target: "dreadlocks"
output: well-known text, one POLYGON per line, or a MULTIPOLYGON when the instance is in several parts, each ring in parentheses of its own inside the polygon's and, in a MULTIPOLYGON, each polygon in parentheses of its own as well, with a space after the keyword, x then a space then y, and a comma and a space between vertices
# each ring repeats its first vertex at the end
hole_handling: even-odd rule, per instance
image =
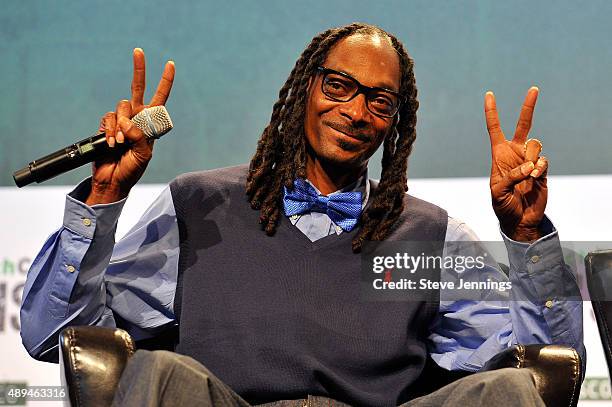
POLYGON ((372 202, 361 215, 360 222, 362 226, 352 242, 353 252, 359 252, 365 240, 384 240, 403 211, 404 194, 407 190, 407 163, 416 135, 417 92, 412 61, 400 41, 390 34, 375 26, 359 23, 354 23, 343 27, 330 29, 314 37, 298 59, 287 80, 279 92, 279 100, 274 104, 270 122, 264 130, 258 143, 256 152, 251 161, 246 186, 246 193, 252 208, 260 210, 260 222, 267 235, 273 235, 282 212, 283 185, 291 189, 295 178, 306 178, 306 144, 304 130, 304 122, 309 78, 316 72, 317 67, 323 64, 331 48, 342 39, 354 34, 380 35, 389 39, 399 56, 401 73, 400 94, 405 101, 399 111, 400 118, 394 131, 385 138, 383 147, 382 168, 379 186, 371 198, 372 202))

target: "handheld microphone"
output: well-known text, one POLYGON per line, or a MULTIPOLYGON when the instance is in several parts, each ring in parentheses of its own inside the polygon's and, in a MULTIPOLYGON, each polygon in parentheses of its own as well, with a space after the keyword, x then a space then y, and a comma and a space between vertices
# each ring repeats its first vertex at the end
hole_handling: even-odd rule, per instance
MULTIPOLYGON (((13 177, 17 186, 22 187, 33 182, 39 183, 98 159, 111 155, 119 155, 126 151, 127 147, 117 143, 114 148, 109 147, 104 133, 100 133, 77 142, 53 153, 31 162, 25 167, 13 173, 13 177)), ((173 126, 170 116, 164 106, 155 106, 144 109, 131 119, 135 126, 141 130, 148 139, 157 139, 171 130, 173 126)))

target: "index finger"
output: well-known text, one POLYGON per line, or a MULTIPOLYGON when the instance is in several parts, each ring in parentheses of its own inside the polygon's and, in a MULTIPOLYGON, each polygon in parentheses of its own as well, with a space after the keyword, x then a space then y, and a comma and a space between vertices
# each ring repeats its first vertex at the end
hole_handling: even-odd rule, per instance
POLYGON ((485 95, 485 103, 484 103, 486 123, 488 132, 490 136, 491 146, 499 144, 505 141, 505 137, 500 125, 499 120, 498 114, 496 106, 495 97, 492 91, 488 91, 485 95))
POLYGON ((163 73, 155 93, 151 101, 150 105, 153 106, 161 105, 165 105, 170 93, 172 86, 175 74, 175 66, 173 61, 168 61, 165 66, 163 73))
POLYGON ((135 48, 133 52, 133 77, 131 87, 131 99, 130 103, 133 111, 144 104, 144 96, 146 84, 145 65, 145 58, 143 50, 140 48, 135 48))
POLYGON ((513 141, 520 143, 525 143, 532 124, 532 120, 533 114, 539 91, 538 87, 533 86, 529 90, 525 98, 519 117, 517 124, 513 141))

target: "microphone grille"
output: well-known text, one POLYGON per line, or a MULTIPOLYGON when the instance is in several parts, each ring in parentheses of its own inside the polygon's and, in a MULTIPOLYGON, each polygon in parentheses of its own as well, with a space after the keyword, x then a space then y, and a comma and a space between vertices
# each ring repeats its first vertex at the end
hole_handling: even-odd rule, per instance
POLYGON ((165 107, 163 106, 155 106, 144 109, 131 119, 134 124, 142 131, 148 139, 155 139, 159 138, 168 132, 173 128, 173 123, 165 107))

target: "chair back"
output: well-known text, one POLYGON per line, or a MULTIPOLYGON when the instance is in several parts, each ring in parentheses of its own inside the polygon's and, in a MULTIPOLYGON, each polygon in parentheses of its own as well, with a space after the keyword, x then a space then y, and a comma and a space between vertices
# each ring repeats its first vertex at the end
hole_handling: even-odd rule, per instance
POLYGON ((585 270, 590 298, 596 319, 607 363, 610 375, 612 378, 612 250, 589 252, 585 258, 585 270))

